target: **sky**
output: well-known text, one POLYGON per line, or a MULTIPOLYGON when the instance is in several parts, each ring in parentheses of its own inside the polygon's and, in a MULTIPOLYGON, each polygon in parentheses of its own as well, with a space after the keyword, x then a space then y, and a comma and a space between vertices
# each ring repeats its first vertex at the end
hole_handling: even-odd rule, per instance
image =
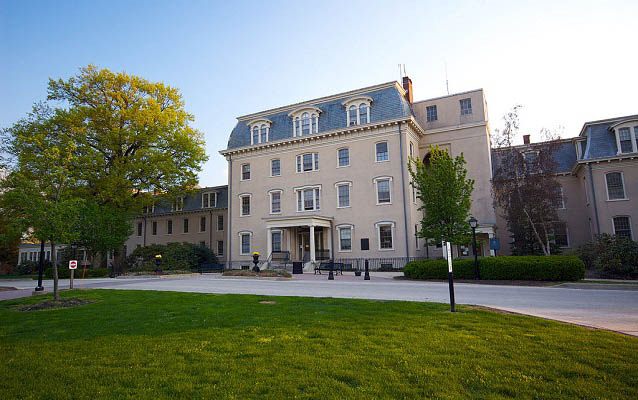
POLYGON ((486 94, 491 130, 500 128, 503 116, 515 105, 520 104, 521 134, 531 134, 532 141, 541 140, 541 128, 558 130, 563 138, 577 136, 584 122, 638 113, 638 54, 636 50, 638 1, 355 1, 158 1, 68 1, 0 0, 0 128, 10 126, 29 112, 34 103, 45 99, 48 78, 69 78, 88 64, 136 75, 178 88, 183 96, 186 110, 196 116, 193 126, 204 133, 209 160, 200 173, 200 186, 222 185, 227 183, 227 163, 218 151, 224 149, 237 116, 399 79, 399 64, 405 64, 406 74, 412 78, 415 101, 446 95, 446 67, 450 94, 483 87, 486 94))

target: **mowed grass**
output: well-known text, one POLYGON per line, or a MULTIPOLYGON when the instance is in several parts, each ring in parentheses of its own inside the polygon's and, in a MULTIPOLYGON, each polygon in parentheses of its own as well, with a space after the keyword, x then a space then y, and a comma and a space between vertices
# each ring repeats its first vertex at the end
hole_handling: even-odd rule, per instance
POLYGON ((136 398, 279 399, 301 398, 326 399, 428 398, 447 399, 571 399, 638 399, 638 338, 539 319, 462 307, 453 315, 444 304, 238 295, 220 295, 146 291, 78 290, 63 292, 63 297, 90 298, 98 302, 73 308, 26 312, 14 311, 16 305, 41 301, 43 297, 0 302, 0 399, 27 398, 68 399, 136 398), (276 304, 260 304, 272 300, 276 304))

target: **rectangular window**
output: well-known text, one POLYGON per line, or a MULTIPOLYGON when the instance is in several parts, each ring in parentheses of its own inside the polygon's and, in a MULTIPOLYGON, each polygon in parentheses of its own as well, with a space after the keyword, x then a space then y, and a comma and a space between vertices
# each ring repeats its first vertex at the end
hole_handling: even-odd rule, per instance
POLYGON ((297 158, 297 172, 305 172, 317 170, 319 169, 318 158, 318 153, 306 153, 308 154, 298 155, 297 158))
POLYGON ((281 192, 277 191, 275 192, 271 192, 271 213, 280 213, 281 211, 281 192))
POLYGON ((419 246, 418 229, 418 225, 415 225, 414 228, 415 243, 415 247, 418 251, 419 246))
POLYGON ((347 149, 339 149, 338 152, 338 166, 341 167, 349 166, 350 165, 349 158, 349 149, 345 148, 347 149))
POLYGON ((390 179, 381 179, 376 182, 377 186, 377 204, 391 204, 390 183, 390 179))
POLYGON ((280 176, 280 160, 278 159, 275 159, 271 160, 271 176, 280 176))
POLYGON ((620 172, 613 172, 605 174, 607 187, 608 196, 608 200, 618 200, 625 199, 625 194, 622 173, 620 172))
POLYGON ((563 191, 562 186, 558 186, 556 189, 557 193, 557 208, 560 209, 564 209, 565 207, 563 191))
POLYGON ((271 239, 272 251, 275 252, 281 252, 282 235, 281 231, 273 231, 271 234, 271 239))
POLYGON ((569 245, 567 226, 565 222, 557 222, 552 225, 554 237, 554 243, 560 247, 568 247, 569 245))
POLYGON ((613 218, 614 232, 615 235, 622 236, 632 239, 632 232, 631 227, 630 218, 626 216, 619 216, 613 218))
POLYGON ((183 197, 179 197, 173 202, 171 207, 171 211, 183 211, 184 199, 183 197))
POLYGON ((200 232, 205 232, 206 230, 206 217, 204 216, 200 218, 200 232))
POLYGON ((218 215, 217 218, 217 229, 218 231, 222 231, 224 228, 224 219, 223 215, 218 215))
POLYGON ((631 153, 632 151, 632 143, 630 130, 629 126, 624 128, 620 128, 618 131, 621 149, 620 153, 631 153))
POLYGON ((393 249, 393 244, 392 225, 379 225, 378 227, 379 239, 380 249, 393 249))
POLYGON ((338 192, 338 207, 341 208, 346 207, 350 207, 350 185, 348 184, 342 184, 344 185, 339 185, 337 186, 338 192))
POLYGON ((158 222, 154 221, 152 223, 152 235, 157 235, 157 223, 158 222))
POLYGON ((185 218, 183 221, 183 233, 188 233, 189 229, 189 222, 188 218, 185 218))
POLYGON ((251 201, 250 196, 246 195, 240 197, 241 201, 241 216, 249 216, 250 214, 251 201))
POLYGON ((351 251, 352 249, 352 229, 349 227, 342 227, 344 228, 339 228, 339 250, 342 251, 351 251))
POLYGON ((141 222, 137 224, 137 236, 142 236, 143 225, 141 222))
POLYGON ((320 193, 320 188, 308 188, 310 189, 297 190, 297 211, 315 211, 320 209, 320 199, 319 201, 320 193))
POLYGON ((435 105, 431 106, 426 107, 427 118, 427 122, 431 122, 439 120, 438 119, 437 110, 437 106, 435 105))
POLYGON ((21 253, 21 258, 22 262, 26 262, 27 260, 27 254, 28 253, 25 252, 21 253))
POLYGON ((467 98, 469 99, 464 99, 460 100, 461 114, 462 115, 470 115, 472 114, 472 110, 471 99, 467 98))
POLYGON ((169 235, 173 233, 172 224, 172 220, 168 220, 167 223, 167 234, 169 234, 169 235))
POLYGON ((241 255, 250 255, 251 251, 251 235, 248 233, 242 233, 240 237, 241 238, 240 242, 241 248, 241 255))
POLYGON ((202 208, 209 208, 216 207, 216 198, 217 193, 213 192, 210 192, 206 193, 202 193, 202 208))
POLYGON ((379 142, 381 143, 376 143, 376 160, 377 162, 384 161, 389 161, 388 144, 387 142, 379 142))
POLYGON ((218 240, 217 243, 217 254, 218 256, 222 256, 224 253, 224 249, 223 242, 222 240, 218 240))
POLYGON ((243 164, 241 167, 241 180, 249 180, 250 178, 250 164, 243 164))

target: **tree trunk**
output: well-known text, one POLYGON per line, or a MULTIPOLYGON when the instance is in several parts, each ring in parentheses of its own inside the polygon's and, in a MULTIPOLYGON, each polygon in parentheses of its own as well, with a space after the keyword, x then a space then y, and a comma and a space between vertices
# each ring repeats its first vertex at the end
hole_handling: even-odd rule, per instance
POLYGON ((58 282, 57 258, 55 247, 55 244, 52 240, 51 243, 51 247, 52 267, 54 283, 54 301, 59 301, 58 282))
POLYGON ((544 254, 545 255, 549 255, 545 245, 537 230, 535 225, 533 222, 531 217, 528 212, 524 207, 523 210, 531 226, 535 236, 537 238, 538 242, 539 243, 544 254))

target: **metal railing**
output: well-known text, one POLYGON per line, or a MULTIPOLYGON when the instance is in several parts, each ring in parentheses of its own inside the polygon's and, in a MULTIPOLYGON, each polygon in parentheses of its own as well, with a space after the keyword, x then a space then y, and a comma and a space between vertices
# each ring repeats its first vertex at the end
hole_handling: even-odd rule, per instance
POLYGON ((336 258, 334 262, 344 264, 344 271, 364 270, 366 259, 368 262, 370 272, 371 271, 402 271, 404 267, 408 262, 427 259, 424 257, 393 257, 391 258, 336 258))

